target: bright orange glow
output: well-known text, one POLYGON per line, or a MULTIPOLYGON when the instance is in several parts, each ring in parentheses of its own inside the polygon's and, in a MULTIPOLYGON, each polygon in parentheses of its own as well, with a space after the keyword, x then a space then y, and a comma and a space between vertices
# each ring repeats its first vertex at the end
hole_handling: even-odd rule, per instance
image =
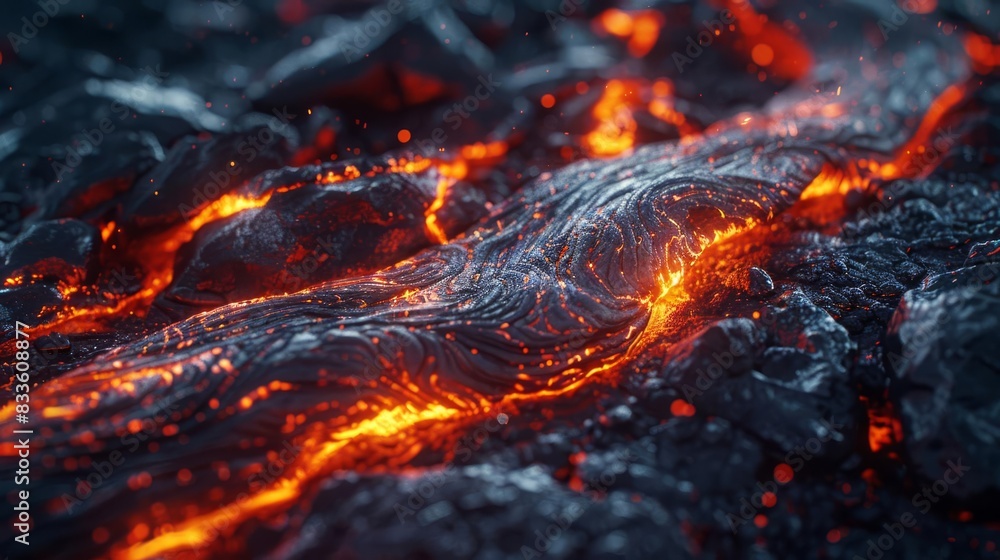
POLYGON ((430 239, 440 244, 446 243, 448 239, 446 233, 439 223, 439 219, 436 212, 443 207, 449 186, 454 183, 454 179, 443 178, 439 180, 435 198, 428 207, 425 216, 425 225, 427 234, 430 239))
POLYGON ((868 436, 870 449, 874 452, 879 452, 884 448, 902 440, 903 436, 902 424, 895 414, 892 404, 888 402, 881 406, 874 406, 864 398, 862 400, 868 407, 869 431, 868 436))
POLYGON ((598 16, 597 20, 604 29, 613 35, 620 37, 628 37, 632 32, 634 24, 632 17, 627 13, 618 9, 609 9, 598 16))
MULTIPOLYGON (((347 453, 348 448, 363 453, 375 454, 399 447, 406 449, 419 430, 425 431, 440 423, 464 423, 484 415, 496 415, 501 424, 497 410, 507 410, 506 406, 528 395, 510 395, 507 404, 495 408, 484 402, 456 402, 454 407, 431 403, 422 404, 410 403, 384 408, 371 417, 338 428, 324 426, 300 443, 302 450, 295 467, 282 478, 240 503, 239 507, 221 507, 208 513, 195 516, 164 530, 155 531, 151 539, 112 550, 114 560, 144 560, 154 558, 189 547, 196 547, 213 542, 218 527, 235 527, 243 520, 256 516, 263 516, 288 508, 301 494, 309 481, 332 472, 352 467, 353 453, 347 453)), ((392 458, 396 463, 404 464, 415 452, 411 449, 392 458)))
POLYGON ((644 10, 632 12, 626 12, 618 9, 612 8, 599 15, 595 21, 597 28, 617 37, 628 40, 627 44, 630 55, 636 58, 640 58, 646 55, 657 42, 664 17, 659 12, 651 10, 644 10))
POLYGON ((929 148, 932 141, 931 135, 939 128, 942 117, 965 97, 965 87, 957 85, 950 86, 935 99, 924 116, 918 129, 904 146, 897 153, 895 160, 881 168, 879 174, 884 179, 889 180, 907 176, 919 176, 931 169, 922 169, 917 163, 917 156, 923 153, 929 148))
POLYGON ((849 167, 847 172, 837 168, 828 163, 808 186, 802 192, 799 200, 806 200, 831 196, 844 196, 853 189, 863 189, 868 183, 862 178, 855 167, 849 167))
POLYGON ((407 143, 411 138, 411 133, 406 129, 401 129, 397 134, 397 138, 400 143, 407 143))
POLYGON ((425 230, 428 238, 438 243, 446 243, 448 239, 447 235, 439 221, 437 213, 444 205, 450 188, 457 182, 466 178, 469 174, 472 168, 479 164, 487 166, 506 154, 508 147, 506 143, 501 141, 486 143, 478 142, 474 144, 461 147, 459 151, 460 156, 451 161, 436 161, 435 166, 441 177, 437 185, 435 196, 425 212, 425 230))
MULTIPOLYGON (((129 296, 113 298, 110 304, 84 307, 70 306, 59 311, 54 319, 37 327, 35 332, 45 334, 58 330, 64 333, 83 332, 102 329, 99 319, 126 314, 143 314, 159 293, 169 285, 173 278, 173 256, 180 247, 191 240, 196 232, 206 224, 228 217, 248 209, 262 207, 270 199, 270 192, 257 199, 230 193, 213 202, 189 220, 160 235, 133 246, 131 252, 141 257, 146 271, 139 291, 129 296)), ((66 287, 63 292, 65 298, 78 291, 73 287, 66 287)))
POLYGON ((878 426, 873 424, 869 426, 869 441, 870 447, 873 452, 877 452, 884 446, 892 443, 892 435, 891 427, 887 426, 878 426))
POLYGON ((769 66, 774 59, 774 52, 772 48, 765 43, 759 43, 753 47, 751 54, 753 61, 760 66, 769 66))
POLYGON ((175 236, 164 244, 164 248, 170 251, 174 251, 193 237, 194 233, 206 224, 219 220, 250 209, 263 207, 271 197, 270 193, 264 195, 259 198, 254 198, 238 194, 229 193, 223 196, 214 202, 210 204, 180 229, 175 236))
POLYGON ((506 154, 508 148, 506 143, 501 141, 486 143, 478 142, 474 144, 461 147, 460 152, 462 158, 469 161, 486 160, 494 160, 506 154))
MULTIPOLYGON (((144 263, 140 289, 131 295, 105 294, 108 300, 106 304, 78 306, 70 305, 58 311, 53 319, 36 327, 33 332, 39 336, 58 330, 63 333, 98 332, 105 329, 104 321, 108 318, 130 315, 143 316, 157 296, 170 285, 173 279, 174 255, 205 225, 266 205, 273 193, 267 192, 257 197, 232 192, 224 195, 170 230, 129 246, 126 260, 144 263)), ((418 174, 434 166, 434 160, 419 157, 413 160, 390 159, 388 168, 376 167, 363 173, 355 166, 348 164, 340 174, 332 171, 316 176, 316 183, 332 184, 355 179, 363 175, 371 177, 383 172, 418 174)), ((497 142, 488 144, 475 144, 462 152, 471 159, 487 160, 501 156, 506 152, 506 143, 497 142)), ((453 165, 440 165, 449 185, 464 176, 465 162, 461 161, 453 165)), ((65 299, 81 291, 80 287, 71 283, 62 283, 58 288, 65 299)), ((110 222, 100 229, 103 240, 108 240, 116 228, 115 222, 110 222)), ((438 210, 443 204, 443 192, 439 184, 437 197, 432 205, 438 210)), ((4 285, 11 286, 23 282, 23 278, 7 278, 4 285)), ((302 185, 278 187, 277 192, 286 192, 302 185)), ((434 239, 443 239, 443 232, 435 229, 432 234, 434 239)))
POLYGON ((604 93, 591 112, 597 121, 597 126, 582 139, 583 150, 591 157, 611 157, 619 155, 632 148, 635 143, 637 126, 633 112, 642 107, 645 99, 649 99, 646 108, 652 116, 676 127, 682 137, 697 133, 697 129, 689 123, 686 116, 674 107, 673 83, 666 79, 659 79, 650 86, 639 80, 629 81, 611 80, 606 84, 604 93))
MULTIPOLYGON (((904 145, 898 150, 895 158, 891 161, 882 163, 872 160, 864 160, 848 165, 843 170, 828 164, 801 193, 800 201, 829 198, 842 202, 844 195, 853 190, 867 190, 873 179, 891 180, 903 177, 917 176, 931 171, 930 167, 923 169, 915 163, 915 158, 929 149, 932 134, 937 130, 944 115, 964 97, 964 87, 954 85, 949 87, 934 100, 924 116, 918 129, 904 145)), ((808 212, 812 217, 830 222, 843 209, 837 205, 812 206, 808 212)))
POLYGON ((101 228, 101 235, 102 241, 107 241, 115 229, 115 222, 110 220, 105 226, 101 228))
MULTIPOLYGON (((417 174, 422 172, 431 167, 432 161, 428 159, 423 159, 418 157, 414 160, 406 160, 404 157, 398 160, 394 159, 389 159, 389 167, 385 170, 391 173, 398 173, 417 174)), ((374 170, 367 175, 372 177, 376 173, 374 170)))
POLYGON ((635 140, 635 132, 637 127, 629 103, 634 100, 634 93, 631 85, 617 80, 612 80, 606 85, 604 94, 593 109, 593 115, 598 121, 597 128, 583 138, 584 149, 592 156, 606 157, 618 155, 633 147, 635 140))
POLYGON ((636 14, 632 37, 630 39, 628 45, 629 52, 633 57, 640 58, 646 55, 657 42, 662 22, 662 17, 660 13, 655 11, 643 11, 636 14))
POLYGON ((551 94, 544 94, 541 98, 540 102, 543 107, 548 108, 552 108, 555 104, 555 97, 551 94))
POLYGON ((652 89, 653 99, 649 102, 648 107, 649 112, 655 117, 663 121, 676 127, 680 133, 682 137, 691 135, 697 132, 696 128, 689 123, 686 116, 681 112, 676 110, 674 104, 674 90, 673 85, 669 80, 661 79, 654 82, 652 89))
POLYGON ((727 6, 736 18, 735 31, 741 37, 736 46, 740 51, 750 53, 752 61, 760 66, 766 66, 769 73, 786 80, 798 80, 808 74, 813 64, 813 56, 808 47, 780 23, 770 21, 767 16, 756 12, 751 3, 745 0, 727 0, 727 6))

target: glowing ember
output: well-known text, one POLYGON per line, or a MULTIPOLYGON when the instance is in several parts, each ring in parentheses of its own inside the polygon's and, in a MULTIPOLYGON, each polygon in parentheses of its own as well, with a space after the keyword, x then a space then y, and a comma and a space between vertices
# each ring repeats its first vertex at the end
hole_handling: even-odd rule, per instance
POLYGON ((593 114, 598 123, 596 129, 586 135, 583 140, 584 148, 590 155, 603 157, 616 156, 632 148, 635 141, 636 124, 632 114, 631 104, 635 102, 636 93, 630 85, 624 82, 613 80, 606 85, 603 95, 593 109, 593 114))

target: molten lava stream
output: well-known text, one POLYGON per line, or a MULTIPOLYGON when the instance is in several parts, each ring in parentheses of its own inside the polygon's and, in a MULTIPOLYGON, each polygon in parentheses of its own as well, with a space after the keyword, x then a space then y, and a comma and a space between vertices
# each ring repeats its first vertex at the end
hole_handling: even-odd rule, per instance
MULTIPOLYGON (((756 228, 757 220, 747 219, 698 238, 684 264, 660 275, 660 289, 643 301, 649 317, 644 328, 628 337, 626 345, 617 352, 608 353, 584 369, 566 367, 559 376, 565 378, 557 385, 526 392, 510 392, 501 396, 471 392, 443 394, 447 397, 432 400, 400 383, 391 394, 408 394, 408 400, 383 399, 376 403, 359 402, 350 410, 377 410, 372 416, 349 424, 341 422, 314 427, 299 444, 303 448, 295 470, 273 485, 238 504, 236 520, 232 518, 234 507, 224 506, 173 525, 171 530, 158 530, 151 539, 133 544, 121 543, 113 549, 115 558, 140 559, 153 558, 162 554, 194 549, 196 557, 204 555, 201 545, 212 540, 211 536, 221 525, 236 527, 240 522, 255 517, 265 518, 288 508, 306 492, 311 482, 342 470, 364 470, 378 464, 381 468, 400 469, 431 444, 426 435, 433 434, 433 447, 444 450, 463 430, 500 412, 516 415, 518 405, 526 402, 539 403, 568 396, 589 383, 617 383, 623 364, 665 340, 665 335, 678 330, 671 320, 678 309, 703 305, 706 293, 689 294, 684 290, 686 271, 698 265, 699 257, 712 247, 758 238, 763 239, 772 234, 765 228, 756 228)), ((792 212, 822 201, 826 204, 840 202, 847 191, 883 177, 874 171, 877 167, 851 163, 842 170, 828 164, 805 190, 792 212)), ((910 152, 934 130, 941 118, 959 99, 950 87, 932 106, 911 140, 897 154, 894 163, 901 168, 910 152)), ((814 214, 824 220, 835 219, 833 215, 814 214)), ((586 364, 585 355, 577 361, 586 364)))
MULTIPOLYGON (((150 559, 166 553, 183 552, 212 541, 218 527, 234 525, 253 517, 263 517, 283 511, 292 506, 305 492, 309 484, 320 477, 345 470, 363 470, 361 465, 380 462, 396 470, 401 469, 429 443, 425 437, 432 434, 437 448, 449 449, 464 430, 500 414, 515 416, 518 405, 524 402, 540 403, 571 394, 589 382, 615 383, 622 364, 653 342, 659 341, 673 310, 687 296, 677 293, 681 274, 676 274, 653 303, 651 331, 660 334, 640 333, 626 352, 579 375, 571 382, 561 387, 528 393, 509 393, 493 403, 482 396, 479 402, 457 395, 443 402, 420 402, 416 393, 413 401, 388 405, 371 418, 341 428, 323 427, 315 430, 300 443, 302 450, 293 473, 244 501, 239 502, 235 519, 230 504, 175 525, 172 530, 145 542, 115 551, 112 557, 124 559, 150 559)), ((443 460, 454 459, 449 453, 443 460)))
POLYGON ((444 391, 436 401, 428 401, 421 392, 408 388, 404 382, 394 383, 390 393, 408 395, 409 401, 385 400, 375 403, 360 401, 348 411, 349 416, 365 410, 378 410, 371 417, 345 425, 343 419, 313 428, 299 444, 303 448, 295 470, 279 482, 244 501, 236 508, 224 506, 173 525, 171 531, 159 531, 152 539, 136 544, 115 547, 114 557, 131 559, 152 558, 165 553, 184 550, 211 541, 211 536, 219 525, 233 526, 252 517, 266 517, 284 510, 303 495, 311 482, 342 470, 366 470, 365 465, 379 465, 383 468, 399 469, 427 447, 444 448, 473 423, 480 422, 499 411, 516 416, 517 407, 524 402, 541 403, 566 397, 589 383, 616 383, 621 372, 621 366, 653 345, 664 343, 664 334, 671 330, 672 313, 688 298, 681 288, 686 268, 710 245, 738 234, 757 222, 752 219, 734 219, 714 212, 715 220, 728 225, 723 228, 695 235, 687 257, 679 258, 679 268, 659 274, 659 286, 639 302, 648 318, 643 329, 626 333, 624 347, 613 351, 589 347, 570 359, 561 371, 544 373, 550 379, 546 386, 533 391, 511 392, 504 395, 482 395, 468 391, 462 394, 444 391), (597 356, 596 362, 587 356, 597 356))
POLYGON ((179 248, 190 240, 200 228, 207 224, 229 217, 246 210, 264 206, 270 198, 270 192, 260 197, 250 197, 237 194, 227 194, 211 204, 189 220, 159 235, 139 240, 128 248, 126 261, 145 263, 146 272, 143 276, 141 289, 134 294, 119 299, 112 305, 104 306, 70 307, 58 311, 54 319, 35 328, 34 333, 38 336, 57 331, 64 333, 76 333, 91 330, 102 330, 108 327, 101 322, 102 318, 119 318, 125 315, 144 315, 157 295, 170 284, 173 278, 173 266, 174 256, 179 248))
MULTIPOLYGON (((597 345, 585 348, 562 365, 549 371, 540 363, 538 372, 522 371, 517 376, 526 382, 536 377, 545 377, 548 382, 536 383, 534 390, 521 389, 503 394, 486 395, 469 390, 459 392, 435 385, 436 400, 428 400, 425 392, 403 379, 390 382, 390 397, 358 401, 346 411, 347 415, 309 429, 304 438, 295 442, 303 448, 293 471, 278 482, 243 501, 237 507, 223 506, 172 525, 171 531, 159 528, 151 539, 135 544, 121 543, 114 548, 115 558, 141 559, 198 547, 209 541, 216 528, 223 525, 235 527, 242 521, 255 517, 266 517, 285 510, 304 494, 311 483, 323 477, 345 470, 399 469, 427 448, 445 449, 468 427, 500 412, 516 415, 517 406, 525 402, 540 403, 565 397, 589 383, 616 383, 623 364, 652 345, 663 342, 663 334, 669 329, 672 313, 687 297, 680 288, 687 267, 711 244, 739 233, 756 222, 752 219, 731 218, 720 212, 708 216, 723 228, 711 230, 712 221, 699 222, 698 228, 709 228, 703 233, 692 233, 690 239, 674 239, 677 248, 686 247, 684 256, 673 256, 678 268, 658 274, 660 283, 636 302, 646 317, 643 328, 623 333, 623 347, 615 349, 597 345), (367 411, 372 416, 356 421, 349 420, 367 411)), ((749 205, 763 215, 764 211, 757 206, 749 205)), ((468 243, 474 242, 476 236, 467 236, 468 243)))
MULTIPOLYGON (((323 476, 346 470, 370 470, 377 472, 386 468, 401 472, 414 457, 432 443, 437 449, 452 449, 452 445, 462 433, 474 425, 501 414, 515 418, 519 405, 526 402, 542 403, 572 394, 589 382, 615 383, 621 366, 632 356, 654 342, 663 342, 653 332, 663 332, 673 310, 687 298, 679 286, 684 271, 678 271, 664 284, 658 297, 650 303, 652 316, 649 332, 639 333, 627 350, 585 371, 566 370, 562 375, 572 375, 573 380, 561 386, 528 393, 510 393, 492 401, 484 396, 453 394, 436 402, 428 401, 418 392, 394 384, 392 392, 408 394, 410 400, 401 403, 383 402, 377 405, 380 410, 372 417, 347 425, 326 425, 315 428, 298 444, 302 449, 294 471, 269 487, 243 501, 224 506, 174 525, 172 529, 144 542, 115 550, 112 557, 124 559, 146 559, 169 553, 181 553, 197 550, 196 557, 204 557, 203 543, 212 543, 214 533, 221 527, 236 527, 240 522, 255 517, 264 517, 286 510, 305 494, 309 484, 323 476)), ((373 408, 373 403, 359 401, 348 412, 373 408)), ((720 233, 715 239, 734 234, 734 230, 720 233)), ((449 451, 442 459, 449 461, 454 458, 449 451)), ((498 418, 498 422, 505 424, 506 418, 498 418)))
MULTIPOLYGON (((285 192, 299 188, 301 183, 268 190, 259 194, 248 194, 239 190, 224 195, 184 222, 161 233, 125 242, 123 254, 107 256, 107 268, 115 268, 114 262, 142 262, 141 287, 131 295, 104 294, 110 301, 96 304, 89 300, 78 305, 72 303, 72 296, 82 290, 78 285, 66 286, 61 289, 66 305, 60 309, 43 309, 38 318, 43 319, 54 311, 54 317, 32 328, 34 336, 41 336, 55 332, 65 334, 89 332, 105 332, 114 328, 113 322, 129 316, 144 317, 154 301, 173 281, 175 256, 181 247, 190 242, 202 227, 252 209, 265 207, 275 192, 285 192)), ((474 171, 495 165, 506 152, 507 146, 502 141, 487 144, 479 143, 461 148, 458 156, 451 160, 422 158, 394 160, 385 168, 377 167, 364 173, 349 164, 342 173, 329 172, 317 175, 316 182, 320 184, 334 184, 383 173, 422 174, 433 168, 440 176, 437 190, 426 211, 427 238, 438 243, 446 243, 447 235, 439 223, 437 212, 444 206, 450 187, 474 171)), ((102 239, 106 244, 115 231, 115 222, 109 222, 101 228, 102 239)), ((8 278, 5 283, 11 286, 23 284, 24 279, 8 278)), ((101 286, 83 287, 85 291, 99 295, 101 286)))

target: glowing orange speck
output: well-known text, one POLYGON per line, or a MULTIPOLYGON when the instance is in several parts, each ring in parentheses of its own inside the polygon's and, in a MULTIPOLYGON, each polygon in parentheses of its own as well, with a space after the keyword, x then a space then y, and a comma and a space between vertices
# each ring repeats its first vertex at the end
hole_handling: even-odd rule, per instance
POLYGON ((633 27, 633 21, 631 16, 627 13, 621 10, 615 9, 609 9, 601 14, 598 19, 599 24, 607 31, 613 35, 620 37, 626 37, 632 33, 633 27))
POLYGON ((541 99, 541 105, 546 108, 552 108, 555 104, 555 97, 550 94, 544 94, 541 99))
POLYGON ((402 129, 398 132, 397 137, 398 141, 402 143, 407 143, 411 138, 411 133, 406 129, 402 129))
POLYGON ((774 51, 770 46, 764 43, 760 43, 753 47, 751 55, 754 62, 755 63, 760 66, 767 66, 773 62, 774 58, 774 51))
POLYGON ((109 221, 101 230, 101 236, 103 241, 107 241, 113 232, 116 226, 115 221, 109 221))

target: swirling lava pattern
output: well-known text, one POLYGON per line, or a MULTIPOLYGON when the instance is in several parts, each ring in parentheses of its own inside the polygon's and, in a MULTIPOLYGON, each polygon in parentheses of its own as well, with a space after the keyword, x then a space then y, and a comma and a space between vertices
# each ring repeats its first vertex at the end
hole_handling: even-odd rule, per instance
MULTIPOLYGON (((46 454, 46 530, 59 538, 90 541, 92 527, 64 519, 101 518, 111 537, 93 551, 117 558, 206 557, 214 552, 240 553, 239 531, 256 524, 280 524, 283 512, 296 505, 306 507, 317 484, 353 473, 401 474, 452 460, 452 444, 474 425, 493 418, 530 425, 519 413, 523 403, 589 403, 592 388, 622 383, 630 365, 705 325, 678 319, 678 311, 715 301, 687 275, 709 246, 765 227, 807 202, 834 215, 848 193, 906 175, 912 151, 928 141, 970 89, 969 67, 957 42, 945 42, 936 54, 944 65, 915 51, 872 86, 862 69, 867 62, 817 51, 791 79, 819 80, 834 67, 850 75, 833 98, 792 86, 765 106, 730 116, 675 141, 639 146, 616 158, 584 160, 542 174, 499 203, 472 226, 449 239, 437 216, 441 194, 478 163, 455 152, 434 160, 401 151, 393 159, 269 172, 232 192, 178 232, 147 242, 171 254, 191 241, 186 257, 251 236, 268 223, 295 223, 296 216, 314 220, 357 196, 377 197, 377 189, 394 189, 406 207, 387 235, 397 252, 324 271, 298 292, 287 284, 260 291, 242 281, 262 269, 238 264, 224 270, 232 279, 231 303, 207 301, 175 286, 165 293, 202 311, 137 340, 130 340, 34 389, 33 406, 45 412, 37 429, 46 454), (77 457, 134 451, 141 444, 149 453, 131 455, 89 499, 68 507, 61 497, 78 483, 77 457), (285 449, 296 449, 296 461, 270 483, 246 495, 246 478, 263 471, 285 449), (156 409, 165 411, 151 432, 145 429, 156 409)), ((194 285, 224 269, 189 267, 173 272, 168 258, 162 276, 129 301, 130 309, 148 310, 171 282, 194 285)), ((53 332, 88 311, 65 311, 47 330, 53 332)), ((294 251, 277 251, 266 274, 274 275, 294 251)), ((15 413, 10 403, 1 412, 5 421, 15 413)), ((331 219, 331 230, 351 218, 331 219)))

